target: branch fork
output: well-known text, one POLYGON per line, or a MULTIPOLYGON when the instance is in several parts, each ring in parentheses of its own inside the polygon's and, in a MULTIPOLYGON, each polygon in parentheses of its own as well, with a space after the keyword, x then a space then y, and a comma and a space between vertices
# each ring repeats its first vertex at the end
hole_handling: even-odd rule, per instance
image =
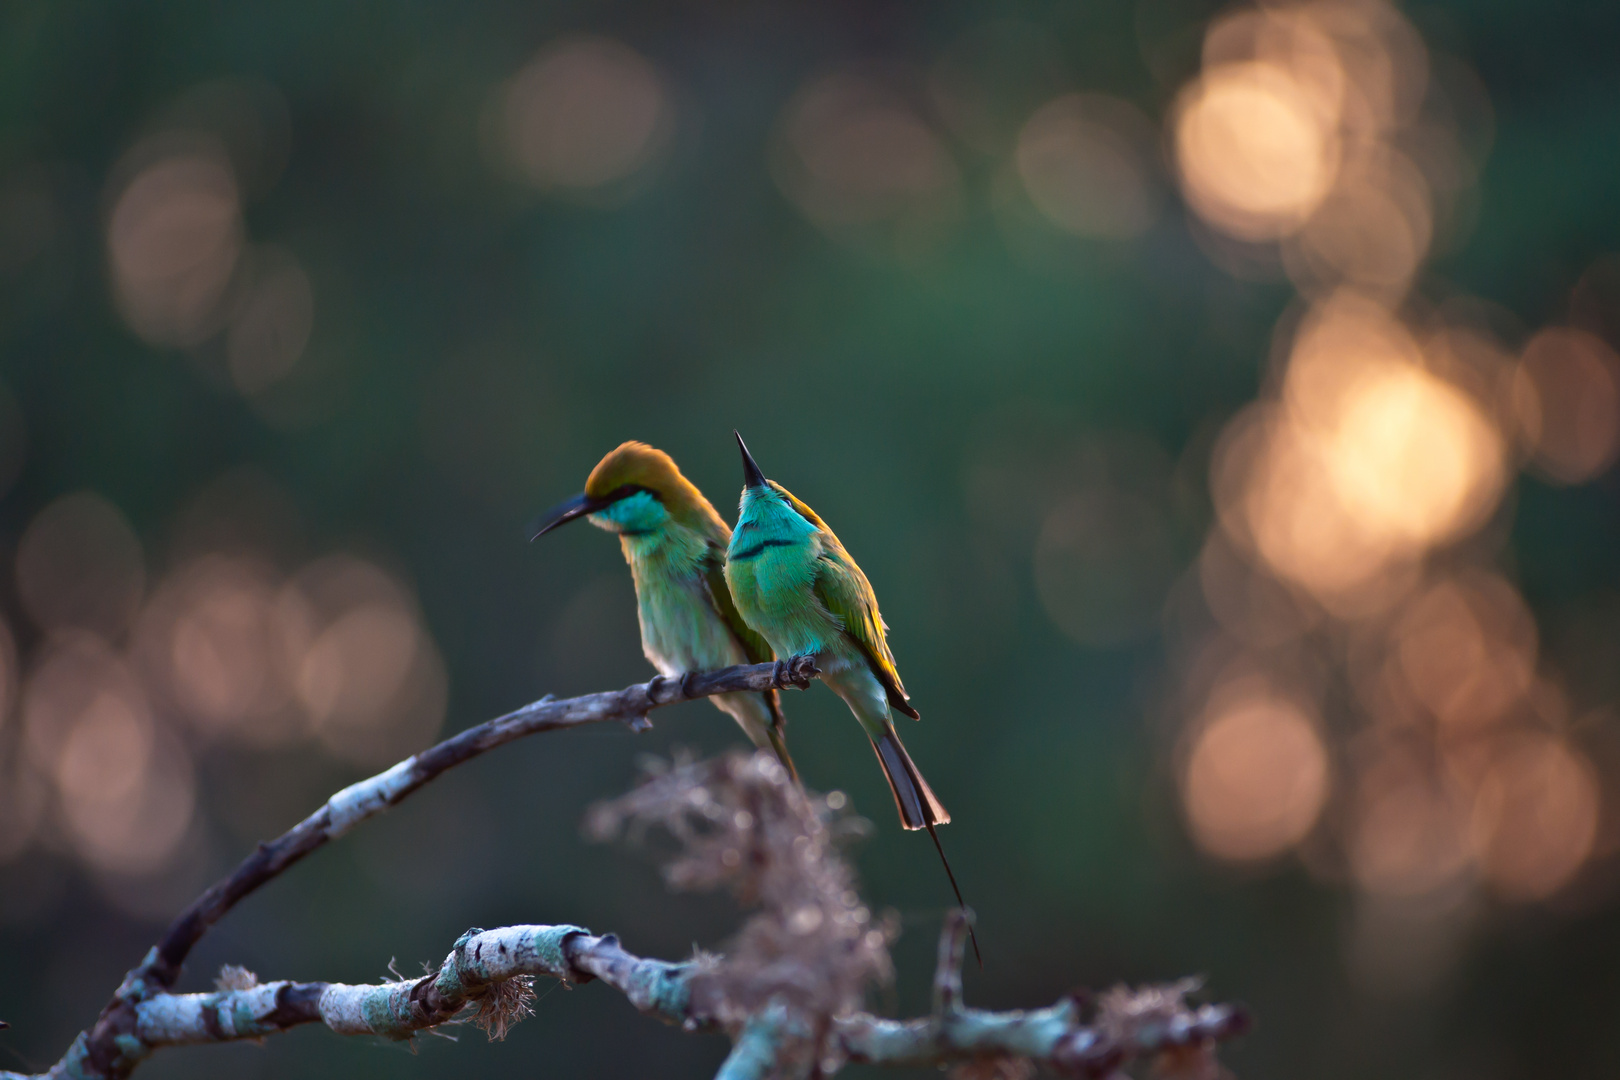
MULTIPOLYGON (((639 1010, 692 1031, 723 1030, 735 1044, 719 1075, 724 1080, 753 1080, 773 1074, 825 1076, 849 1060, 891 1066, 939 1065, 1006 1058, 1043 1064, 1064 1075, 1100 1080, 1135 1059, 1170 1056, 1213 1068, 1213 1047, 1247 1030, 1248 1014, 1238 1006, 1184 1004, 1193 982, 1104 994, 1092 1019, 1073 997, 1041 1010, 998 1012, 970 1009, 962 1004, 961 970, 971 915, 958 910, 948 917, 940 940, 932 1015, 900 1022, 859 1011, 860 985, 855 982, 815 1010, 777 994, 748 998, 747 926, 732 957, 670 962, 633 956, 613 934, 597 936, 575 925, 526 925, 465 932, 438 969, 421 977, 368 985, 283 981, 262 983, 242 969, 225 969, 214 993, 172 994, 189 949, 237 902, 311 852, 392 806, 453 766, 527 734, 607 721, 629 721, 677 700, 720 693, 806 687, 818 673, 813 657, 802 657, 634 685, 619 691, 559 700, 550 697, 468 730, 333 795, 321 808, 274 841, 260 844, 230 876, 215 884, 176 919, 60 1061, 36 1080, 121 1080, 158 1047, 260 1038, 305 1023, 322 1023, 336 1033, 403 1040, 445 1024, 472 1020, 497 1039, 530 1012, 532 978, 543 975, 571 984, 597 980, 620 991, 639 1010)), ((730 783, 730 797, 755 799, 749 814, 730 806, 724 816, 740 834, 761 828, 764 792, 780 803, 771 820, 784 850, 825 850, 826 824, 800 787, 787 781, 773 758, 763 753, 670 773, 666 796, 682 815, 716 808, 693 783, 730 783)), ((870 915, 844 883, 848 869, 833 859, 794 888, 799 905, 750 920, 758 942, 785 941, 851 916, 864 928, 870 915), (808 898, 818 918, 797 926, 808 898)), ((883 932, 871 928, 855 937, 875 950, 859 973, 862 982, 888 965, 883 932)), ((701 880, 710 855, 726 868, 725 851, 689 853, 687 873, 701 880)), ((629 816, 656 812, 632 792, 629 816)), ((0 1080, 28 1080, 22 1074, 0 1071, 0 1080)))

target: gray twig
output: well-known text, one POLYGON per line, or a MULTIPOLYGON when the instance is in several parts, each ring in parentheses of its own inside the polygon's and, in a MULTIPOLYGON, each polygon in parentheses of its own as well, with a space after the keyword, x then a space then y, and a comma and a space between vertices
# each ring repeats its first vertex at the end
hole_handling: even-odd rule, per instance
POLYGON ((962 909, 953 909, 947 916, 941 935, 935 976, 933 1005, 935 1016, 944 1017, 960 1010, 962 993, 961 970, 964 958, 964 951, 971 915, 962 909))
POLYGON ((248 895, 314 851, 368 819, 392 807, 448 769, 511 741, 540 732, 613 721, 645 728, 650 710, 693 698, 734 691, 803 688, 819 673, 811 657, 796 657, 792 661, 739 666, 698 674, 680 682, 658 678, 620 690, 557 700, 550 695, 510 713, 465 730, 368 779, 355 783, 332 796, 322 807, 276 839, 261 843, 230 875, 214 884, 171 923, 138 967, 131 970, 90 1029, 79 1035, 69 1055, 80 1061, 78 1077, 114 1080, 127 1076, 140 1059, 136 1028, 138 1003, 173 988, 188 954, 209 928, 248 895))
MULTIPOLYGON (((612 935, 596 936, 577 926, 517 926, 464 933, 439 968, 421 977, 366 985, 283 981, 263 984, 241 968, 226 967, 213 993, 175 994, 170 990, 191 947, 237 901, 317 848, 398 802, 454 765, 527 734, 604 721, 630 721, 668 703, 728 691, 804 686, 819 672, 802 658, 631 686, 618 692, 539 702, 466 731, 330 798, 320 810, 257 851, 183 913, 121 985, 96 1022, 40 1080, 121 1080, 159 1047, 260 1038, 301 1024, 322 1023, 336 1033, 405 1040, 448 1023, 472 1021, 496 1040, 532 1010, 532 979, 543 975, 572 983, 598 980, 619 990, 637 1009, 693 1031, 723 1030, 735 1043, 720 1075, 726 1080, 830 1074, 850 1060, 897 1066, 1008 1062, 1022 1070, 1039 1063, 1066 1075, 1101 1079, 1142 1057, 1183 1075, 1215 1075, 1214 1046, 1247 1028, 1247 1014, 1236 1006, 1187 1004, 1194 982, 1106 992, 1089 1019, 1074 998, 1034 1011, 987 1012, 962 1005, 961 968, 968 915, 954 912, 942 931, 932 1015, 900 1022, 860 1011, 862 987, 888 970, 887 931, 871 927, 819 807, 764 753, 678 767, 597 813, 605 819, 659 821, 685 840, 688 852, 669 869, 686 887, 728 885, 763 908, 740 933, 730 962, 706 956, 678 964, 634 956, 612 935), (761 862, 744 873, 737 852, 760 850, 761 862)), ((0 1080, 29 1080, 21 1074, 0 1071, 0 1080)))

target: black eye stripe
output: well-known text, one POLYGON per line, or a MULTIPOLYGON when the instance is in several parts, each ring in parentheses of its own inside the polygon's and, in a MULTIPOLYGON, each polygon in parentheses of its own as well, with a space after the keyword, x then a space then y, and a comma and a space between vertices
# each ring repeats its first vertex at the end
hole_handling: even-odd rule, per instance
POLYGON ((623 484, 602 496, 598 501, 605 507, 641 492, 649 494, 655 501, 662 502, 659 493, 648 487, 637 484, 623 484))

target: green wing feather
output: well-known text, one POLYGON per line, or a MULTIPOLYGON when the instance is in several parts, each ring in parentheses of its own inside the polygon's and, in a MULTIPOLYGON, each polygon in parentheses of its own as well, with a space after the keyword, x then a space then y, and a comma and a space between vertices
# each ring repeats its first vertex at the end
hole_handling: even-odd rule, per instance
MULTIPOLYGON (((715 611, 727 626, 751 664, 764 664, 777 658, 768 641, 744 621, 731 594, 731 586, 726 585, 726 546, 712 542, 703 556, 703 582, 708 588, 715 611)), ((780 690, 765 690, 765 703, 771 714, 771 746, 796 785, 799 780, 799 772, 782 739, 782 733, 787 731, 787 717, 782 714, 782 696, 780 690)))
POLYGON ((863 572, 849 555, 836 536, 815 511, 774 480, 766 482, 789 502, 789 506, 819 530, 823 549, 812 588, 816 597, 828 611, 839 619, 845 634, 862 652, 874 674, 885 688, 889 702, 898 711, 914 719, 920 719, 920 715, 911 705, 886 640, 886 626, 879 611, 875 594, 863 572))
POLYGON ((764 637, 747 625, 737 608, 724 575, 724 549, 711 544, 705 554, 703 564, 704 577, 714 608, 733 633, 751 663, 769 662, 775 658, 774 653, 764 637))
MULTIPOLYGON (((875 594, 864 574, 831 532, 822 525, 822 549, 812 591, 826 609, 840 620, 845 634, 864 654, 872 671, 885 688, 889 702, 896 710, 914 719, 920 715, 910 703, 886 640, 886 626, 879 611, 875 594)), ((802 514, 809 508, 794 507, 802 514)), ((807 513, 807 519, 820 522, 807 513)))
MULTIPOLYGON (((775 655, 765 638, 746 624, 736 606, 724 575, 724 545, 717 545, 711 542, 705 555, 703 566, 704 578, 714 608, 731 631, 750 663, 763 663, 775 660, 775 655)), ((782 711, 779 691, 772 689, 763 692, 778 732, 785 728, 786 718, 782 711)))

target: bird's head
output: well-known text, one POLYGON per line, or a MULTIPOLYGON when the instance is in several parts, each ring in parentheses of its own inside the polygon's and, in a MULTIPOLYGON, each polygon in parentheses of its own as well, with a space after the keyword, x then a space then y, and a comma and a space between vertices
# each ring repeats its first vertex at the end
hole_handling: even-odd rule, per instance
POLYGON ((724 522, 695 485, 685 478, 669 455, 646 444, 629 440, 606 455, 590 473, 582 493, 542 514, 529 528, 531 540, 580 517, 588 517, 593 525, 622 534, 644 534, 664 527, 670 521, 704 532, 725 531, 724 522))
POLYGON ((817 530, 826 528, 815 513, 778 483, 766 478, 753 458, 740 434, 734 431, 742 459, 745 483, 739 507, 738 534, 746 530, 777 539, 802 538, 817 530))

